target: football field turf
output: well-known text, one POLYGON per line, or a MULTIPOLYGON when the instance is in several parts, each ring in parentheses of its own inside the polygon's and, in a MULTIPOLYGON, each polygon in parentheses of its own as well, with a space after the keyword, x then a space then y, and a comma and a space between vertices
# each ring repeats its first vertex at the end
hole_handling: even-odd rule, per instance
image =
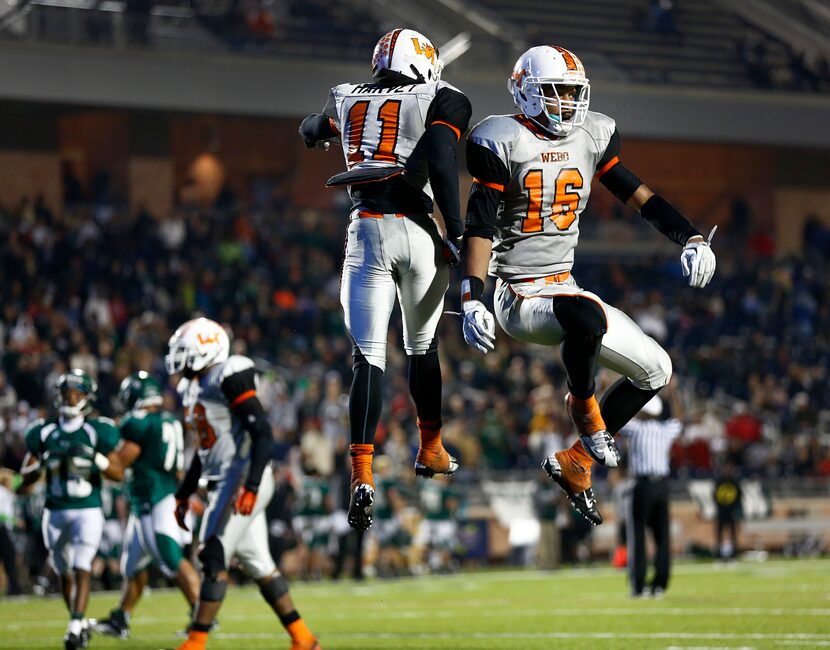
MULTIPOLYGON (((292 590, 297 606, 326 649, 429 648, 808 648, 830 647, 830 559, 739 564, 731 568, 717 568, 711 564, 676 564, 668 595, 660 600, 630 600, 623 573, 608 568, 567 570, 549 573, 532 571, 487 571, 443 577, 428 576, 390 581, 375 580, 364 583, 294 583, 292 590)), ((207 648, 289 648, 288 640, 255 588, 231 588, 220 614, 221 629, 212 635, 207 648)), ((62 648, 60 640, 66 624, 66 612, 60 599, 32 599, 0 601, 0 648, 62 648)), ((187 612, 182 597, 174 591, 156 590, 139 605, 129 642, 94 636, 90 648, 173 648, 178 644, 174 631, 182 627, 187 612)), ((88 614, 103 617, 118 599, 115 593, 94 594, 88 614)))

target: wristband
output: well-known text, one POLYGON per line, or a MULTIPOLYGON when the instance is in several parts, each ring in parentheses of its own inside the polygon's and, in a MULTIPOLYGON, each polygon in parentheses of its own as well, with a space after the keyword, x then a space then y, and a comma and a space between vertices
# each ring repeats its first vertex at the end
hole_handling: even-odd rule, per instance
POLYGON ((484 281, 475 276, 467 276, 462 280, 461 289, 462 303, 472 300, 480 300, 484 291, 484 281))
POLYGON ((105 472, 109 468, 110 464, 110 460, 106 456, 99 452, 96 452, 93 461, 96 466, 101 472, 105 472))

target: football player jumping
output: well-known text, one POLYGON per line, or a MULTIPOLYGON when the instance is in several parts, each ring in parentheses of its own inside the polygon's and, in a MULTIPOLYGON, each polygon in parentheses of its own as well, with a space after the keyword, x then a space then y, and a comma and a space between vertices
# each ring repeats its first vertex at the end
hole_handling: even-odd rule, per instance
POLYGON ((148 581, 150 564, 154 562, 167 577, 174 579, 192 608, 198 598, 200 582, 198 574, 188 559, 184 558, 182 547, 190 542, 190 535, 178 527, 174 516, 176 505, 174 494, 184 465, 182 424, 170 413, 162 409, 163 398, 158 380, 141 370, 126 377, 119 387, 118 401, 126 412, 119 425, 123 442, 117 452, 124 468, 132 467, 132 477, 129 483, 131 510, 121 558, 121 571, 125 579, 121 601, 118 608, 111 611, 109 617, 94 624, 93 629, 97 632, 125 639, 130 637, 129 625, 132 613, 148 581))
POLYGON ((229 356, 229 337, 219 324, 206 318, 198 318, 182 324, 171 337, 165 363, 168 373, 183 375, 178 388, 183 403, 186 426, 198 441, 199 449, 175 495, 175 516, 180 527, 187 529, 188 498, 197 490, 201 478, 208 482, 208 502, 199 533, 199 557, 203 575, 198 601, 187 639, 177 650, 203 650, 227 588, 229 561, 236 556, 246 574, 258 584, 261 593, 292 638, 292 650, 319 650, 320 646, 296 610, 288 591, 288 585, 277 569, 269 551, 265 510, 274 493, 274 478, 270 466, 271 428, 257 394, 256 370, 252 360, 240 355, 229 356))
POLYGON ((49 558, 59 576, 64 601, 70 613, 70 619, 64 638, 64 649, 86 648, 89 642, 89 624, 85 616, 90 594, 91 566, 101 542, 104 524, 101 495, 102 477, 117 481, 123 480, 124 471, 116 451, 119 441, 119 434, 112 421, 105 418, 88 417, 92 411, 98 384, 82 370, 73 369, 57 378, 55 402, 59 413, 56 419, 35 421, 25 433, 27 453, 22 466, 23 481, 20 491, 25 491, 46 471, 46 500, 42 526, 45 545, 49 550, 49 558))
POLYGON ((458 242, 463 232, 459 203, 456 145, 469 123, 472 107, 465 95, 439 78, 443 66, 436 48, 424 35, 409 29, 394 29, 381 38, 374 50, 371 82, 341 84, 332 89, 323 113, 308 115, 299 131, 309 149, 340 139, 348 171, 331 177, 328 186, 348 185, 352 205, 341 287, 346 326, 354 343, 353 381, 350 393, 350 418, 352 474, 349 524, 364 531, 371 525, 374 494, 372 467, 375 431, 381 414, 381 386, 386 360, 387 332, 396 294, 402 310, 404 344, 409 364, 409 388, 417 410, 420 444, 415 464, 416 474, 422 477, 453 473, 458 465, 441 444, 441 374, 437 349, 436 330, 448 284, 448 267, 458 262, 458 242), (447 231, 444 239, 432 217, 433 197, 441 211, 447 231))
POLYGON ((605 303, 597 295, 581 288, 570 274, 579 233, 579 216, 587 203, 593 177, 669 239, 683 247, 680 264, 692 287, 706 287, 715 272, 715 256, 709 244, 686 218, 660 195, 656 194, 620 162, 620 139, 613 118, 588 110, 590 89, 583 65, 574 53, 555 45, 529 48, 517 61, 507 83, 520 114, 490 116, 474 127, 467 139, 467 167, 474 180, 468 204, 465 234, 466 276, 462 283, 463 334, 468 344, 484 353, 494 349, 495 331, 494 318, 481 301, 487 273, 497 277, 494 302, 496 318, 506 333, 518 340, 552 346, 560 345, 568 383, 566 408, 580 436, 571 448, 556 452, 542 463, 546 473, 563 489, 579 511, 594 524, 602 523, 590 481, 592 461, 615 468, 620 458, 613 436, 669 381, 672 369, 668 354, 621 311, 605 303), (597 363, 623 375, 598 402, 594 394, 597 363))

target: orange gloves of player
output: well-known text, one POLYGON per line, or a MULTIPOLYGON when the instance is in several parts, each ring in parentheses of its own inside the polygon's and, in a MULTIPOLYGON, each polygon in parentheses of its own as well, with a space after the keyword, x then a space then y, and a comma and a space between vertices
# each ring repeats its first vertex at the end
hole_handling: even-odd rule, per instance
POLYGON ((234 505, 234 513, 246 516, 250 515, 254 509, 257 497, 257 493, 245 487, 241 487, 234 505))

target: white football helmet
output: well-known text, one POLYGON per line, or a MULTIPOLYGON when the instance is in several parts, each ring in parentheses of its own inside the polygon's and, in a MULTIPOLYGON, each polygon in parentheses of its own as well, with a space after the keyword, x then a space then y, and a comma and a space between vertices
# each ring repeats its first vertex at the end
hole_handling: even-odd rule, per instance
POLYGON ((169 374, 182 373, 187 377, 191 377, 207 367, 227 360, 229 355, 229 338, 223 327, 219 323, 203 317, 184 322, 171 337, 168 344, 168 353, 165 357, 165 367, 169 374))
POLYGON ((508 88, 512 95, 515 103, 525 116, 544 129, 556 136, 563 137, 569 134, 574 127, 582 124, 586 119, 590 97, 590 86, 582 63, 579 58, 567 49, 556 46, 538 46, 530 49, 519 57, 508 80, 508 88), (564 91, 569 86, 572 90, 570 98, 563 98, 564 91), (539 119, 543 114, 547 119, 539 119))
POLYGON ((380 39, 375 47, 372 60, 372 74, 377 79, 383 77, 386 72, 394 72, 421 83, 438 81, 444 64, 439 58, 439 53, 428 38, 416 31, 409 29, 396 29, 387 33, 380 39))

